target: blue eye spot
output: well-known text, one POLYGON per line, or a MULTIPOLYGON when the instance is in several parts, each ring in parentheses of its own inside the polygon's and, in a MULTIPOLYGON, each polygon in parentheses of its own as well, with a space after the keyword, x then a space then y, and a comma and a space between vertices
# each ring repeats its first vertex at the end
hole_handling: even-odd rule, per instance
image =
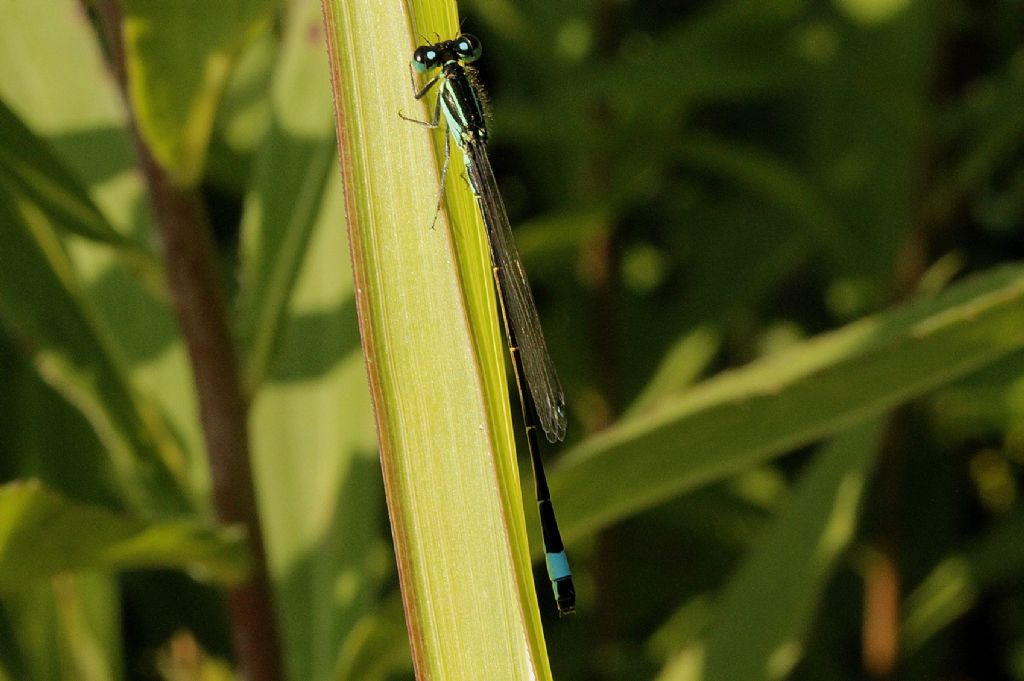
POLYGON ((429 60, 432 60, 436 58, 437 54, 435 51, 428 51, 426 55, 429 60))

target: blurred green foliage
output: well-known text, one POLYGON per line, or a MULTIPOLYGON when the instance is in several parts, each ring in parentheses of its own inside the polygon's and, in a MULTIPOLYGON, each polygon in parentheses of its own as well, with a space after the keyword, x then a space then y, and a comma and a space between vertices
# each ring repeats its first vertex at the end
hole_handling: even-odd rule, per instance
MULTIPOLYGON (((556 679, 1024 679, 1024 555, 1020 547, 1024 453, 1024 270, 1015 264, 1024 254, 1024 6, 1018 0, 705 0, 687 3, 465 0, 466 25, 486 46, 480 68, 493 115, 492 156, 570 402, 570 448, 551 473, 578 578, 580 613, 572 620, 545 619, 549 653, 556 679), (875 607, 887 584, 895 586, 893 608, 875 607)), ((0 0, 0 388, 0 650, 0 680, 223 678, 230 652, 221 592, 245 567, 237 536, 213 525, 192 377, 165 289, 146 191, 95 7, 68 0, 39 3, 0 0)), ((291 679, 399 679, 411 676, 357 331, 318 2, 163 3, 125 0, 126 58, 142 134, 179 183, 201 187, 230 294, 251 408, 254 466, 291 679)))

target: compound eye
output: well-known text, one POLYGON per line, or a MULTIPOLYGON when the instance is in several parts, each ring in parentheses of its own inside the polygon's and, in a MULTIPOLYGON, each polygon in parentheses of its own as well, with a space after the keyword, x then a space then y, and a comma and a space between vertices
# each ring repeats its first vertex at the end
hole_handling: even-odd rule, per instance
POLYGON ((420 46, 415 51, 412 60, 412 65, 415 71, 422 74, 436 67, 439 56, 438 50, 433 46, 420 46))
POLYGON ((482 46, 479 40, 474 36, 470 34, 463 34, 454 41, 455 49, 460 58, 467 64, 476 60, 482 55, 482 46))

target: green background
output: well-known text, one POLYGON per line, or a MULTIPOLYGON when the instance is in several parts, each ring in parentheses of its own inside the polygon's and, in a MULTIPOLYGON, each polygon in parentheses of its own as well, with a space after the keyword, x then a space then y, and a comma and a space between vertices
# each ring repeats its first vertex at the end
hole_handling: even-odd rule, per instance
MULTIPOLYGON (((579 614, 558 621, 541 564, 534 569, 552 674, 556 679, 1024 679, 1024 265, 1024 6, 1018 0, 723 0, 715 2, 464 0, 464 29, 482 39, 481 73, 491 112, 491 155, 570 407, 567 443, 545 448, 556 505, 577 580, 579 614)), ((228 679, 233 659, 224 591, 247 573, 243 536, 215 523, 191 369, 168 296, 147 190, 99 24, 101 2, 0 0, 0 481, 0 679, 228 679)), ((358 331, 319 1, 121 2, 129 89, 141 136, 176 183, 199 192, 214 239, 250 408, 249 435, 289 679, 406 679, 412 674, 358 331)), ((427 230, 433 204, 417 207, 427 230)))

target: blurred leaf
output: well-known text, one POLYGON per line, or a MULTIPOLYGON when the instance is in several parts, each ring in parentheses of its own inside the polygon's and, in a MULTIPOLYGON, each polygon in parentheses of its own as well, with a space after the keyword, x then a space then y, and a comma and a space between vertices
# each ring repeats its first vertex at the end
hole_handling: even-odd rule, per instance
POLYGON ((805 121, 799 134, 808 141, 809 176, 814 178, 826 204, 842 218, 833 239, 849 250, 832 262, 839 275, 857 278, 866 294, 856 314, 878 310, 888 299, 893 273, 910 221, 918 228, 916 184, 922 181, 922 125, 929 103, 929 87, 935 77, 933 56, 938 53, 935 28, 937 7, 933 3, 912 2, 883 23, 864 25, 845 20, 825 23, 833 44, 832 54, 822 62, 812 88, 808 88, 792 110, 805 121))
POLYGON ((68 676, 83 681, 106 681, 122 677, 124 673, 122 655, 120 599, 116 581, 107 575, 99 574, 71 575, 63 574, 52 579, 52 586, 60 629, 62 648, 67 654, 68 676))
POLYGON ((267 24, 275 4, 270 0, 223 0, 213 3, 202 0, 181 0, 172 4, 156 0, 123 0, 125 56, 132 102, 141 133, 158 161, 181 186, 193 186, 200 180, 208 143, 220 98, 233 62, 244 43, 267 24))
POLYGON ((0 101, 0 160, 12 181, 35 202, 45 206, 47 210, 62 227, 83 237, 118 247, 131 247, 132 243, 112 228, 71 174, 53 157, 45 144, 34 136, 4 103, 0 101))
POLYGON ((717 376, 679 397, 664 400, 659 406, 589 439, 565 455, 551 478, 552 497, 557 499, 564 535, 576 538, 684 492, 821 438, 968 374, 1024 346, 1024 269, 1006 266, 953 287, 939 297, 859 322, 801 344, 746 367, 717 376))
POLYGON ((48 142, 57 157, 89 191, 93 200, 110 222, 123 234, 143 235, 139 225, 146 221, 148 206, 142 193, 142 179, 137 171, 133 144, 127 125, 125 106, 115 80, 111 76, 95 32, 80 0, 50 0, 45 3, 25 3, 18 0, 0 0, 0 96, 37 135, 48 142))
MULTIPOLYGON (((381 533, 383 494, 372 411, 356 323, 351 273, 343 256, 346 246, 340 176, 335 173, 314 224, 312 238, 281 327, 283 338, 269 377, 257 392, 250 419, 256 475, 260 482, 262 515, 272 573, 278 585, 277 605, 281 615, 291 678, 329 679, 337 651, 358 619, 370 609, 390 559, 383 554, 386 539, 381 533), (302 452, 302 465, 285 453, 294 451, 302 452)), ((319 3, 309 3, 319 13, 319 3)))
POLYGON ((257 479, 268 554, 274 578, 290 679, 331 680, 337 654, 358 622, 371 608, 385 570, 381 483, 373 418, 356 320, 353 285, 347 250, 343 193, 336 157, 328 74, 322 43, 323 18, 318 0, 303 0, 293 3, 272 94, 275 120, 261 157, 254 190, 248 197, 243 229, 243 312, 240 320, 253 336, 248 363, 255 396, 250 422, 257 479), (301 466, 287 453, 301 451, 301 466))
POLYGON ((186 631, 179 631, 161 648, 156 657, 156 667, 164 681, 238 681, 238 677, 226 661, 210 655, 201 647, 193 635, 186 631))
MULTIPOLYGON (((226 84, 223 98, 216 122, 217 129, 224 142, 235 154, 246 157, 258 151, 261 145, 265 144, 272 117, 272 81, 275 70, 283 59, 289 59, 281 51, 282 38, 275 30, 261 33, 244 48, 235 65, 226 84)), ((285 32, 291 29, 291 19, 285 19, 285 32)), ((247 174, 242 180, 247 184, 250 179, 247 174)), ((316 41, 309 40, 310 47, 316 41)), ((322 76, 328 78, 326 71, 322 76)), ((321 54, 324 47, 320 44, 321 54)), ((239 188, 245 190, 244 184, 239 188)))
POLYGON ((543 268, 564 267, 566 254, 578 251, 584 244, 607 228, 611 217, 606 211, 592 210, 545 216, 536 218, 517 226, 515 232, 516 244, 524 261, 531 264, 538 263, 543 268))
MULTIPOLYGON (((14 681, 29 679, 33 681, 112 681, 123 678, 123 653, 121 641, 121 601, 114 577, 97 573, 64 574, 5 593, 0 598, 0 640, 0 665, 13 670, 10 678, 14 681)), ((5 678, 0 670, 0 679, 5 678)))
POLYGON ((129 660, 136 660, 140 652, 148 663, 152 658, 152 653, 162 647, 175 632, 184 631, 192 633, 203 646, 219 657, 231 657, 232 645, 228 591, 213 581, 198 581, 191 575, 176 569, 144 569, 120 572, 118 581, 130 619, 132 638, 128 639, 131 645, 129 660))
POLYGON ((250 189, 255 158, 266 138, 271 122, 271 90, 272 75, 280 56, 279 52, 281 37, 275 30, 262 32, 244 46, 229 76, 216 119, 210 143, 204 177, 204 184, 234 197, 242 196, 250 189))
POLYGON ((1002 585, 1018 583, 1024 568, 1024 544, 1020 541, 1024 528, 1024 510, 1017 508, 1012 514, 1002 520, 983 537, 964 550, 956 552, 939 562, 906 599, 900 637, 909 652, 913 652, 972 608, 982 594, 1002 585))
MULTIPOLYGON (((271 88, 272 124, 260 155, 253 185, 246 198, 242 229, 242 267, 239 315, 241 334, 247 345, 247 380, 251 392, 263 381, 280 338, 285 313, 301 264, 307 253, 330 170, 334 166, 337 148, 332 121, 332 104, 327 66, 323 47, 322 20, 318 7, 306 2, 296 2, 290 16, 287 32, 271 88)), ((336 263, 341 258, 340 252, 332 254, 336 263)), ((338 219, 345 217, 339 210, 338 219)))
POLYGON ((147 282, 152 289, 163 290, 162 267, 153 255, 122 235, 109 224, 70 172, 52 156, 46 144, 35 137, 4 103, 0 101, 0 162, 4 165, 8 180, 17 191, 50 215, 59 227, 79 236, 119 249, 122 255, 147 282))
POLYGON ((947 443, 968 440, 985 441, 1010 431, 1024 423, 1024 353, 1014 353, 984 369, 939 391, 930 399, 932 427, 947 443))
POLYGON ((817 604, 840 555, 847 549, 856 528, 862 492, 873 467, 878 444, 878 423, 870 422, 840 436, 817 457, 797 487, 793 499, 726 585, 702 650, 686 652, 662 674, 661 679, 700 679, 707 681, 742 679, 752 681, 786 678, 802 656, 809 627, 817 604))
POLYGON ((106 447, 113 467, 118 472, 121 494, 137 509, 187 509, 180 477, 184 462, 182 451, 157 409, 133 390, 124 362, 115 352, 109 338, 86 299, 76 273, 58 237, 57 228, 50 215, 28 195, 22 194, 4 167, 0 166, 0 252, 4 252, 4 265, 0 270, 0 317, 27 352, 31 354, 40 374, 83 412, 106 447))
POLYGON ((598 88, 622 106, 636 114, 663 116, 679 107, 701 102, 738 99, 761 95, 768 91, 790 88, 803 81, 812 73, 810 66, 792 47, 792 35, 796 22, 807 10, 808 3, 803 0, 767 3, 750 0, 730 0, 712 4, 687 22, 659 36, 649 49, 615 62, 608 68, 595 73, 587 84, 598 88), (687 73, 685 78, 678 77, 681 71, 687 73), (671 63, 675 68, 664 68, 671 63))
POLYGON ((780 159, 764 152, 748 148, 705 134, 691 136, 680 143, 676 150, 680 160, 687 165, 720 177, 735 184, 738 189, 748 192, 779 208, 801 224, 806 235, 813 238, 820 248, 830 254, 839 263, 851 250, 850 233, 809 178, 790 168, 780 159))
POLYGON ((901 13, 910 4, 910 0, 836 0, 835 6, 856 22, 866 25, 880 24, 890 20, 901 13))
POLYGON ((985 188, 1003 167, 1018 161, 1024 144, 1024 107, 1020 107, 1020 94, 1024 88, 1024 63, 1019 59, 1010 59, 1004 72, 972 86, 963 101, 958 101, 946 113, 947 122, 953 130, 946 132, 949 137, 959 140, 963 150, 962 156, 951 164, 951 170, 937 180, 927 199, 925 206, 933 220, 948 220, 959 204, 985 188))
POLYGON ((651 378, 644 389, 635 399, 623 416, 627 418, 642 412, 667 396, 691 385, 708 366, 718 351, 721 342, 718 334, 709 327, 700 327, 680 338, 667 352, 656 372, 651 378))
MULTIPOLYGON (((73 0, 50 0, 46 3, 25 3, 18 0, 0 0, 0 91, 4 100, 29 123, 31 128, 44 137, 76 131, 109 128, 116 121, 124 121, 124 111, 115 82, 106 73, 102 51, 82 4, 73 0), (61 105, 70 101, 76 102, 77 107, 69 108, 61 105)), ((105 150, 120 159, 119 150, 110 147, 105 150)), ((64 158, 64 147, 57 145, 58 157, 64 158)), ((78 165, 71 168, 80 175, 78 165)))
POLYGON ((636 310, 630 321, 640 327, 633 335, 639 339, 650 335, 644 322, 644 316, 664 314, 666 304, 676 320, 670 338, 680 331, 703 325, 717 326, 724 335, 736 324, 749 325, 751 315, 771 314, 772 306, 786 291, 786 284, 795 276, 800 276, 815 252, 803 230, 791 229, 792 219, 778 211, 767 210, 756 202, 738 201, 729 196, 718 200, 707 198, 693 210, 682 210, 672 214, 673 224, 683 226, 674 254, 677 259, 673 273, 674 277, 685 277, 686 285, 675 300, 658 300, 656 305, 636 310))
MULTIPOLYGON (((93 26, 79 0, 54 0, 44 3, 24 3, 17 0, 0 0, 0 94, 26 125, 49 144, 55 156, 84 186, 107 220, 121 233, 141 244, 151 243, 149 203, 128 126, 123 98, 111 76, 93 26)), ((104 321, 108 340, 131 365, 130 377, 162 411, 183 443, 189 462, 181 477, 188 478, 197 507, 207 503, 208 471, 199 433, 196 402, 190 368, 163 285, 150 276, 140 279, 147 272, 118 251, 80 239, 64 240, 84 291, 97 315, 104 321)), ((62 448, 50 451, 53 467, 76 467, 64 459, 77 456, 73 449, 62 448)))
POLYGON ((3 407, 0 411, 0 442, 4 443, 4 456, 0 457, 0 481, 22 478, 36 478, 52 489, 78 501, 114 506, 118 503, 119 493, 110 473, 110 465, 105 451, 85 416, 44 381, 6 335, 0 332, 0 383, 3 387, 3 407), (69 452, 68 456, 55 456, 54 452, 69 452))
MULTIPOLYGON (((537 29, 520 39, 510 38, 514 68, 538 74, 518 94, 496 100, 500 115, 494 131, 498 139, 538 145, 546 159, 529 171, 560 186, 565 178, 544 176, 553 167, 566 174, 565 164, 606 153, 616 160, 607 171, 623 174, 605 186, 596 200, 618 207, 625 197, 651 192, 651 165, 673 159, 680 123, 702 108, 753 99, 758 101, 797 89, 815 76, 817 69, 796 50, 794 34, 810 3, 805 0, 766 3, 755 0, 725 0, 701 5, 684 20, 653 30, 639 29, 612 43, 619 46, 615 53, 590 54, 588 59, 566 63, 553 58, 552 42, 558 44, 566 34, 565 27, 538 27, 541 36, 550 36, 547 42, 536 41, 537 29)), ((575 16, 570 7, 556 4, 562 14, 542 3, 535 13, 549 12, 562 21, 575 16)), ((581 30, 600 34, 600 29, 587 27, 581 30)))
POLYGON ((33 480, 0 486, 0 591, 11 591, 64 572, 98 569, 119 570, 146 567, 176 567, 228 584, 236 584, 243 580, 247 571, 244 537, 235 529, 216 529, 185 521, 146 521, 99 507, 71 502, 33 480))
POLYGON ((333 681, 384 681, 393 678, 397 671, 411 672, 409 650, 401 599, 394 593, 376 609, 363 617, 356 625, 338 653, 333 681))
POLYGON ((699 642, 700 637, 705 634, 713 620, 714 610, 714 602, 710 594, 702 593, 686 601, 650 636, 646 647, 650 657, 662 664, 668 661, 680 648, 689 647, 699 642))
POLYGON ((479 20, 487 24, 496 32, 506 36, 511 40, 527 42, 536 39, 535 27, 531 26, 524 15, 524 11, 512 0, 469 0, 462 5, 470 7, 473 14, 479 20))

